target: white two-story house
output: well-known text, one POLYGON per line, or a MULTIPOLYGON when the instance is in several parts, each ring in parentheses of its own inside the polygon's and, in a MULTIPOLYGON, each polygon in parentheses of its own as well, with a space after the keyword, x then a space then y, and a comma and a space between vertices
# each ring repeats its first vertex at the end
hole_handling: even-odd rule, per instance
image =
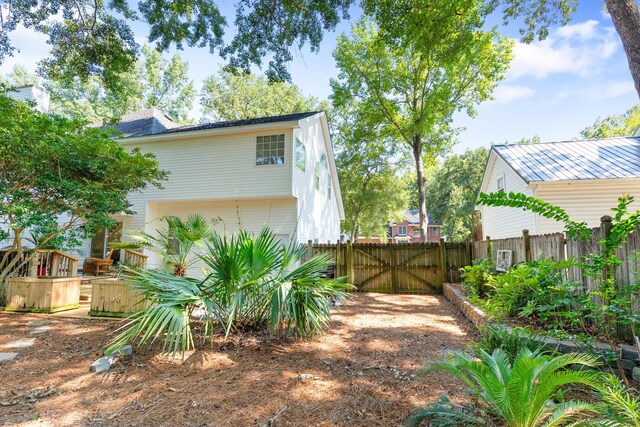
MULTIPOLYGON (((151 109, 122 117, 122 123, 115 127, 125 135, 121 142, 125 147, 153 153, 159 162, 160 168, 170 172, 163 189, 149 188, 142 192, 128 195, 135 215, 116 216, 120 227, 110 233, 98 235, 85 245, 86 256, 103 256, 108 241, 118 240, 130 230, 144 229, 149 232, 163 225, 161 218, 168 215, 182 217, 197 213, 216 222, 213 228, 222 233, 234 233, 241 228, 256 233, 265 225, 269 226, 282 242, 298 241, 335 242, 340 238, 340 221, 345 217, 326 115, 322 111, 179 127, 157 110, 151 109)), ((151 266, 158 260, 149 259, 151 266)))

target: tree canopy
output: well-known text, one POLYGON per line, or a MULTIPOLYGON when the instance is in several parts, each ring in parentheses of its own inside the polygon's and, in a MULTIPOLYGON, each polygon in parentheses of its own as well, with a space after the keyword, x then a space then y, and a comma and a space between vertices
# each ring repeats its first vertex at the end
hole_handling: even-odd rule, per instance
POLYGON ((174 120, 181 123, 190 123, 189 114, 192 110, 196 94, 193 81, 188 77, 188 63, 181 58, 178 53, 166 59, 160 51, 146 45, 142 47, 143 57, 137 61, 133 70, 122 74, 117 86, 109 88, 104 86, 99 78, 93 76, 84 81, 78 77, 69 82, 54 78, 45 80, 44 85, 51 94, 51 111, 69 117, 86 119, 92 122, 110 122, 119 119, 122 115, 148 108, 156 108, 167 114, 174 120))
POLYGON ((462 155, 453 154, 448 156, 434 168, 433 172, 428 175, 425 192, 427 205, 434 220, 442 223, 442 233, 453 241, 467 241, 479 225, 479 218, 476 212, 476 200, 487 161, 488 151, 484 146, 475 150, 466 150, 462 155))
POLYGON ((405 13, 414 6, 406 3, 407 10, 400 8, 403 13, 395 15, 395 8, 406 4, 389 1, 377 3, 377 15, 383 17, 378 21, 386 23, 380 27, 367 20, 354 24, 351 37, 340 35, 334 55, 340 72, 337 79, 332 81, 334 104, 339 107, 357 101, 368 114, 371 121, 384 129, 380 132, 399 141, 413 156, 416 168, 421 228, 421 238, 425 240, 426 212, 424 185, 424 158, 443 154, 451 145, 457 130, 451 127, 453 114, 458 111, 464 111, 473 116, 475 104, 490 98, 493 89, 504 76, 511 56, 511 42, 499 36, 495 30, 483 31, 484 13, 479 3, 465 1, 465 13, 458 13, 459 2, 442 1, 428 2, 428 8, 418 10, 415 16, 405 13), (386 17, 403 26, 401 31, 385 22, 386 17))
POLYGON ((201 95, 201 103, 205 118, 213 120, 238 120, 258 117, 287 114, 328 109, 328 104, 313 97, 306 97, 296 85, 284 82, 271 82, 266 77, 249 73, 235 73, 228 70, 221 70, 216 74, 208 77, 204 80, 201 95))
POLYGON ((599 118, 591 125, 586 127, 580 131, 580 137, 584 139, 591 139, 604 138, 618 136, 631 136, 640 125, 640 105, 636 105, 622 114, 616 115, 611 115, 604 118, 599 118))
MULTIPOLYGON (((0 117, 12 117, 0 122, 0 220, 5 238, 10 238, 12 242, 11 248, 21 254, 23 233, 28 230, 38 235, 37 245, 44 245, 66 233, 71 238, 89 235, 102 228, 112 228, 115 222, 110 215, 130 212, 127 196, 131 192, 143 189, 150 185, 159 187, 168 174, 160 170, 153 154, 143 154, 137 149, 128 152, 117 140, 111 138, 111 131, 98 128, 87 128, 84 122, 41 113, 32 109, 30 104, 17 101, 0 92, 0 117)), ((4 256, 0 261, 0 284, 12 272, 19 257, 4 256)))
POLYGON ((20 25, 46 35, 51 48, 50 56, 40 63, 42 74, 70 83, 78 77, 85 81, 91 75, 98 76, 108 90, 113 90, 124 73, 132 72, 139 49, 131 26, 137 21, 149 25, 148 41, 157 45, 163 52, 172 47, 181 49, 185 46, 207 47, 211 53, 218 53, 234 67, 247 70, 253 65, 262 66, 265 58, 269 58, 267 74, 273 79, 289 79, 286 63, 292 60, 291 50, 301 48, 307 43, 313 51, 318 49, 324 32, 333 29, 341 19, 346 19, 352 0, 297 0, 285 2, 266 2, 255 0, 241 0, 236 4, 235 31, 230 39, 224 37, 228 22, 219 7, 209 0, 186 0, 178 2, 167 0, 142 0, 134 8, 128 1, 114 0, 109 2, 80 0, 71 2, 59 0, 0 0, 0 62, 16 50, 11 43, 11 35, 20 25))

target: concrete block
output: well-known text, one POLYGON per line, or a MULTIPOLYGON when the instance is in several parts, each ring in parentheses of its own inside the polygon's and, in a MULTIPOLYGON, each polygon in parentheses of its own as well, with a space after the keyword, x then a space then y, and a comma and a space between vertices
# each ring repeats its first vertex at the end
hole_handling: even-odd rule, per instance
POLYGON ((17 340, 8 343, 4 345, 4 347, 11 348, 19 348, 17 349, 31 347, 34 343, 35 342, 35 338, 25 338, 17 340))
POLYGON ((109 354, 100 358, 93 362, 90 368, 91 371, 97 373, 108 371, 115 362, 118 357, 131 355, 133 352, 131 345, 126 345, 109 354))
POLYGON ((640 367, 634 367, 632 370, 632 379, 635 381, 640 381, 640 367))
POLYGON ((0 363, 12 360, 16 357, 17 357, 18 353, 14 352, 0 352, 0 363))
POLYGON ((50 329, 51 331, 51 326, 45 325, 44 326, 40 326, 35 328, 31 331, 30 332, 31 335, 36 335, 48 332, 50 329))

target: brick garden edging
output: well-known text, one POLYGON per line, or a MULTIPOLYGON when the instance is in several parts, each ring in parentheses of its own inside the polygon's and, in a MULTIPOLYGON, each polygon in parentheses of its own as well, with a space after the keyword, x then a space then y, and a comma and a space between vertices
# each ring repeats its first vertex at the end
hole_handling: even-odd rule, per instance
MULTIPOLYGON (((443 291, 448 300, 454 304, 473 324, 477 328, 478 328, 490 322, 485 312, 481 309, 470 302, 458 284, 443 283, 443 291)), ((640 371, 640 356, 636 348, 632 346, 621 344, 618 348, 623 367, 627 373, 637 379, 640 371)), ((564 353, 585 351, 585 347, 568 340, 560 340, 549 337, 540 337, 536 340, 548 347, 564 353)), ((596 342, 592 345, 597 348, 608 349, 608 345, 596 342)), ((511 329, 510 327, 502 325, 506 329, 511 329)))

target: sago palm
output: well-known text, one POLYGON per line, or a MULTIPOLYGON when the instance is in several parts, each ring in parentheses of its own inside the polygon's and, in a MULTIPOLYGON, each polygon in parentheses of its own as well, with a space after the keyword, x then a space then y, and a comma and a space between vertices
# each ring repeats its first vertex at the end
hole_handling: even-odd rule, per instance
MULTIPOLYGON (((593 417, 597 411, 595 407, 584 402, 570 401, 559 403, 553 402, 553 397, 558 390, 568 385, 580 384, 596 388, 601 377, 600 373, 590 370, 572 370, 567 368, 573 365, 581 365, 591 367, 599 364, 593 356, 585 354, 569 354, 552 357, 523 348, 511 362, 507 353, 498 348, 491 354, 479 350, 477 359, 463 353, 453 355, 450 359, 434 363, 429 370, 441 370, 449 372, 461 379, 470 387, 474 395, 488 407, 489 412, 494 414, 508 427, 558 426, 593 417)), ((411 423, 418 425, 425 419, 437 419, 442 416, 430 410, 419 412, 412 418, 411 423)))

